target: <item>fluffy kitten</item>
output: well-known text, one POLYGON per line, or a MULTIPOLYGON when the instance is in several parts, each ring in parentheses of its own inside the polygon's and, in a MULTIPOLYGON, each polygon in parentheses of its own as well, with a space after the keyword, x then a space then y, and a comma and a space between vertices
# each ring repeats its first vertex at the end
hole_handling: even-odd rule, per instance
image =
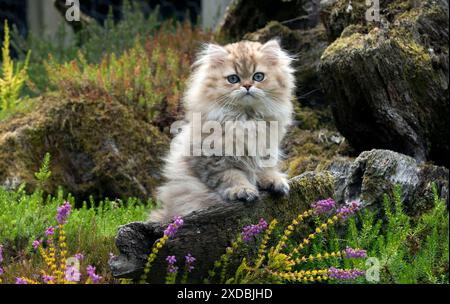
MULTIPOLYGON (((162 202, 162 208, 151 213, 149 221, 167 221, 176 215, 185 215, 195 210, 202 209, 215 204, 236 200, 253 201, 259 197, 258 188, 284 194, 288 194, 289 186, 284 174, 280 172, 276 165, 279 153, 279 143, 285 134, 286 128, 291 122, 293 107, 291 101, 294 85, 293 69, 291 65, 292 58, 281 49, 277 41, 272 40, 264 44, 246 41, 230 44, 223 47, 215 44, 208 44, 199 55, 193 66, 193 72, 189 81, 189 87, 184 97, 187 123, 181 128, 181 132, 173 139, 164 169, 164 175, 167 181, 158 190, 158 200, 162 202), (244 156, 186 156, 186 152, 193 147, 193 116, 196 112, 200 114, 202 123, 209 121, 217 121, 223 128, 223 134, 225 138, 226 121, 237 122, 231 127, 240 128, 238 122, 250 122, 250 128, 256 130, 256 138, 267 137, 269 133, 256 127, 256 121, 276 121, 278 125, 278 141, 271 151, 276 163, 270 167, 263 166, 264 155, 244 156)), ((201 139, 203 140, 210 134, 201 132, 201 139)), ((240 139, 230 138, 237 145, 240 139)))

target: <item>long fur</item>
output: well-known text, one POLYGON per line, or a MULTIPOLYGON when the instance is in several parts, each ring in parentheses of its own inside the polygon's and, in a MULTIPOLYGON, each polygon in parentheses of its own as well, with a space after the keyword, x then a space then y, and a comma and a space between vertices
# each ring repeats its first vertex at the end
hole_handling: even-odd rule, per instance
MULTIPOLYGON (((223 128, 223 138, 228 134, 225 126, 240 129, 240 122, 255 122, 255 125, 249 124, 251 129, 256 127, 256 121, 278 121, 278 140, 281 141, 291 120, 293 109, 291 101, 294 85, 294 71, 291 65, 293 58, 281 49, 277 41, 272 40, 264 44, 254 42, 244 41, 224 46, 209 44, 204 47, 193 65, 193 69, 184 98, 186 113, 185 119, 186 123, 179 134, 173 139, 163 172, 166 182, 158 190, 157 197, 163 207, 150 213, 149 221, 167 222, 174 216, 179 215, 183 216, 193 211, 229 201, 241 200, 250 201, 258 198, 258 189, 266 189, 286 194, 289 189, 285 176, 275 166, 263 168, 260 155, 252 156, 187 156, 185 152, 192 147, 193 117, 194 113, 200 113, 202 122, 213 121, 220 123, 223 128), (227 76, 236 74, 242 79, 240 83, 232 84, 227 81, 227 76), (264 80, 260 82, 253 81, 252 77, 255 72, 261 72, 265 74, 264 80), (243 83, 250 84, 250 96, 246 95, 247 89, 243 87, 243 83), (235 123, 230 125, 226 125, 227 120, 235 123)), ((256 137, 269 136, 265 131, 257 130, 256 137)), ((273 152, 276 155, 280 154, 278 143, 273 152)), ((203 141, 209 134, 202 134, 203 141)), ((237 139, 230 139, 237 145, 237 139)))

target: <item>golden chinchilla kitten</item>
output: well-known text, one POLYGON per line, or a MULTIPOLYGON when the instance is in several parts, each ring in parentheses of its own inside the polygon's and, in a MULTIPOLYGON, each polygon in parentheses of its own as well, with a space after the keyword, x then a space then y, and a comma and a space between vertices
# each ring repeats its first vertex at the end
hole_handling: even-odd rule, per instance
POLYGON ((206 45, 193 66, 193 70, 184 99, 186 112, 185 123, 172 142, 170 152, 166 160, 164 171, 165 183, 158 190, 158 199, 162 204, 162 208, 151 213, 149 221, 168 221, 178 215, 183 216, 193 211, 205 208, 215 204, 233 201, 252 201, 258 199, 259 189, 267 190, 286 195, 290 189, 285 176, 277 167, 279 155, 279 144, 291 122, 293 107, 291 100, 294 87, 294 71, 291 66, 292 58, 282 50, 276 39, 263 44, 257 42, 243 41, 227 45, 223 47, 215 44, 206 45), (215 153, 195 152, 195 131, 204 145, 210 138, 210 127, 216 127, 220 129, 218 140, 213 143, 215 153), (269 145, 271 165, 264 163, 268 156, 258 152, 254 154, 249 153, 252 149, 248 143, 250 139, 258 141, 265 139, 263 145, 267 148, 266 139, 271 136, 276 138, 275 145, 269 145), (230 142, 237 147, 242 144, 246 153, 237 155, 223 153, 230 142), (266 125, 270 122, 277 127, 272 135, 268 127, 258 128, 261 121, 266 125), (244 132, 247 136, 237 138, 238 131, 244 132), (195 117, 201 119, 200 126, 195 117))

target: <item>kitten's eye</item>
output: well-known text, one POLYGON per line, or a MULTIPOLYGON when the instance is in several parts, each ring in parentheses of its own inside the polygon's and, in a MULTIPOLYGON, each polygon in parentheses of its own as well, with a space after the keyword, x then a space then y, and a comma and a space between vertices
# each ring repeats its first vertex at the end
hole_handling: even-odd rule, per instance
POLYGON ((231 75, 227 77, 228 82, 230 82, 232 84, 238 83, 240 80, 239 76, 235 74, 231 75))
POLYGON ((264 78, 265 77, 264 73, 260 72, 258 72, 253 75, 253 80, 259 82, 261 82, 264 78))

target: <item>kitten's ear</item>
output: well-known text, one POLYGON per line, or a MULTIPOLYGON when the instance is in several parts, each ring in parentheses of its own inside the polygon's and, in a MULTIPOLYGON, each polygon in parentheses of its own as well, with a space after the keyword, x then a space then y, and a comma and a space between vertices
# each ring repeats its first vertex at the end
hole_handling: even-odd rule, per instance
POLYGON ((264 52, 277 51, 281 50, 280 43, 278 39, 272 39, 268 41, 261 47, 261 50, 264 52))
POLYGON ((263 44, 260 50, 265 56, 269 61, 273 61, 275 62, 285 55, 283 50, 281 48, 280 43, 278 39, 272 39, 263 44))
POLYGON ((224 63, 226 58, 228 55, 228 53, 226 49, 219 45, 211 43, 205 45, 203 50, 200 54, 200 61, 205 62, 207 62, 214 65, 220 65, 224 63))

